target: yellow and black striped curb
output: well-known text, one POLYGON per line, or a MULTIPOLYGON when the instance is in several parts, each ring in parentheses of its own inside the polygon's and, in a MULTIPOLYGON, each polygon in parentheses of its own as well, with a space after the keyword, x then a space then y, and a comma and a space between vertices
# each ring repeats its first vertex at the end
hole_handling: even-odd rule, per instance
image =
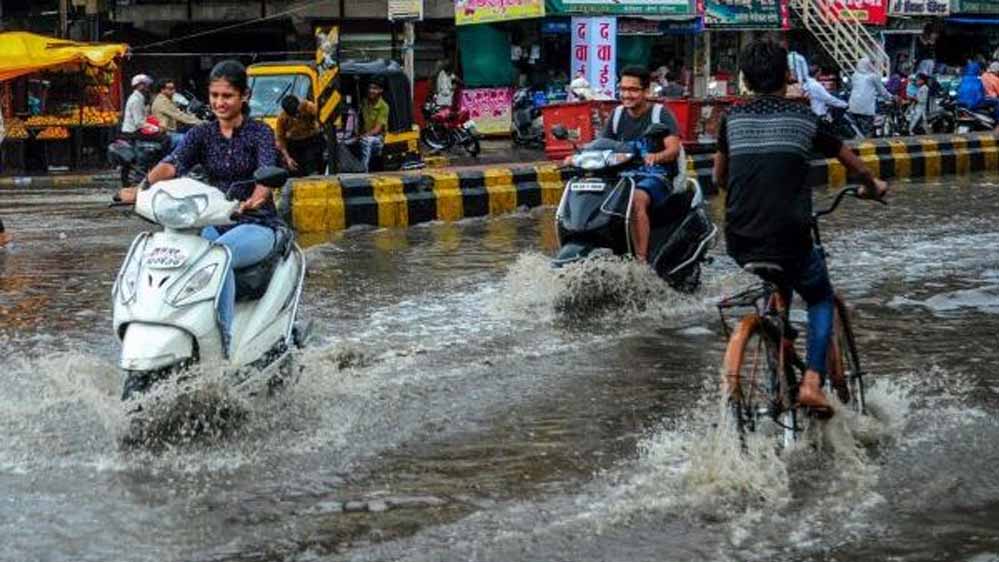
POLYGON ((312 177, 292 180, 290 198, 290 217, 296 230, 303 233, 321 233, 332 232, 363 224, 387 227, 402 227, 435 220, 454 221, 470 217, 499 215, 512 212, 518 208, 557 204, 565 183, 575 173, 551 164, 468 171, 428 171, 419 175, 395 176, 368 176, 356 178, 312 177))
MULTIPOLYGON (((577 172, 549 163, 525 165, 514 164, 493 169, 470 171, 427 171, 419 175, 394 176, 376 175, 347 178, 320 176, 292 180, 287 200, 293 225, 300 233, 330 233, 358 225, 370 225, 384 227, 403 227, 436 220, 453 221, 469 217, 489 216, 509 213, 519 208, 558 204, 565 182, 577 172)), ((999 170, 999 150, 995 134, 978 134, 914 137, 849 143, 872 170, 882 178, 936 177, 946 175, 999 170)), ((846 171, 838 161, 820 159, 812 161, 807 181, 810 187, 839 187, 847 182, 846 171)), ((714 154, 704 153, 688 157, 688 170, 710 194, 716 191, 711 176, 714 154)))

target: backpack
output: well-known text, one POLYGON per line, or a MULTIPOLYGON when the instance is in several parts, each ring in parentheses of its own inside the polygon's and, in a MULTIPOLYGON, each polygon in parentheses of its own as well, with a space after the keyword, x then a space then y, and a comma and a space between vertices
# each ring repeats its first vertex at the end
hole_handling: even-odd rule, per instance
MULTIPOLYGON (((684 148, 681 143, 680 151, 676 160, 678 171, 677 175, 673 179, 673 193, 680 193, 687 189, 688 174, 687 169, 687 161, 684 148)), ((618 133, 619 124, 624 111, 624 107, 620 105, 613 111, 611 126, 611 132, 616 136, 618 133)), ((659 123, 664 108, 662 104, 656 103, 652 109, 651 123, 659 123)))
MULTIPOLYGON (((612 133, 617 136, 620 121, 623 115, 625 109, 623 105, 618 105, 615 109, 612 118, 612 133)), ((652 112, 651 123, 656 123, 660 122, 663 109, 662 104, 657 103, 653 105, 652 112)))

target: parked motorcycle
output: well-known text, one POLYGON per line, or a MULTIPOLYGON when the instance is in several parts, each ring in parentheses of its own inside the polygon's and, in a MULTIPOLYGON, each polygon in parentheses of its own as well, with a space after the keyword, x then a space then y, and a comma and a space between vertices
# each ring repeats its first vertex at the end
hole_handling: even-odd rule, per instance
POLYGON ((972 132, 991 131, 995 130, 997 126, 997 122, 991 109, 982 108, 970 109, 956 102, 956 97, 952 97, 948 102, 954 115, 955 125, 954 131, 960 134, 972 132))
MULTIPOLYGON (((225 192, 188 177, 159 182, 137 194, 134 213, 162 227, 161 232, 138 234, 129 249, 112 290, 114 334, 121 340, 120 366, 126 373, 121 399, 128 400, 197 363, 222 365, 236 387, 253 380, 273 381, 272 376, 291 368, 291 348, 303 345, 304 338, 294 327, 305 275, 305 258, 290 229, 278 227, 274 246, 268 256, 256 264, 235 271, 236 302, 228 357, 223 350, 223 338, 217 315, 217 303, 231 258, 225 246, 213 244, 199 235, 203 227, 229 224, 240 203, 225 192), (250 377, 261 372, 264 377, 250 377)), ((284 184, 288 175, 284 169, 267 167, 259 169, 252 180, 231 186, 230 190, 253 182, 276 188, 284 184)))
MULTIPOLYGON (((634 190, 642 175, 639 170, 642 160, 634 144, 600 138, 577 150, 571 163, 584 174, 568 181, 556 213, 556 227, 560 249, 553 263, 557 267, 602 255, 634 255, 631 208, 634 190)), ((649 264, 673 289, 684 292, 691 292, 699 288, 701 264, 706 261, 708 251, 715 241, 718 231, 706 212, 703 193, 697 181, 686 175, 685 157, 681 151, 678 163, 680 174, 674 179, 672 192, 664 203, 652 211, 650 217, 649 264)), ((661 124, 652 124, 646 132, 646 136, 662 136, 666 132, 661 124)), ((568 140, 568 132, 564 126, 553 127, 553 135, 560 140, 568 140)))
POLYGON ((544 148, 544 131, 541 110, 536 106, 530 88, 522 88, 514 94, 512 102, 512 120, 511 133, 514 144, 534 148, 544 148))
MULTIPOLYGON (((107 147, 108 162, 118 170, 122 188, 137 185, 155 165, 161 161, 170 151, 170 141, 162 131, 155 131, 144 127, 130 139, 116 139, 107 147)), ((175 94, 174 101, 182 110, 204 121, 214 120, 215 116, 209 105, 202 102, 189 91, 183 95, 175 94)))
POLYGON ((436 151, 446 151, 455 146, 461 146, 471 157, 477 157, 481 150, 479 135, 467 109, 454 109, 450 107, 441 107, 432 99, 428 99, 422 108, 425 121, 425 125, 420 132, 421 141, 430 148, 436 151))
POLYGON ((957 128, 957 111, 956 100, 946 97, 937 99, 932 105, 931 111, 928 112, 923 122, 914 124, 912 131, 916 134, 947 134, 955 132, 957 128))
POLYGON ((827 115, 822 118, 830 127, 836 136, 842 140, 848 140, 863 139, 864 135, 854 120, 844 108, 829 107, 827 115))

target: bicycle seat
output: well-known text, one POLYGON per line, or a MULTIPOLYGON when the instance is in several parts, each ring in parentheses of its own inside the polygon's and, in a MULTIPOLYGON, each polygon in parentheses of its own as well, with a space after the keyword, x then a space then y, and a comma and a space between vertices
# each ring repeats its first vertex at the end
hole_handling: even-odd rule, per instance
POLYGON ((782 275, 784 272, 783 266, 773 262, 757 261, 759 262, 747 262, 742 268, 749 273, 759 276, 764 276, 768 275, 772 276, 777 275, 782 275))

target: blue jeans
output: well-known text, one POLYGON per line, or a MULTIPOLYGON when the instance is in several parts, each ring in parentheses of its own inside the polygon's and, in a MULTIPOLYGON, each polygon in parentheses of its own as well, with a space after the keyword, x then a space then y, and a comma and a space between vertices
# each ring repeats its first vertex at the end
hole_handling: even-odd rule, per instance
POLYGON ((222 245, 228 248, 231 255, 230 267, 224 279, 218 307, 219 322, 222 329, 224 356, 229 357, 229 346, 232 336, 232 326, 235 304, 235 280, 233 270, 249 266, 262 260, 271 252, 275 243, 275 235, 273 230, 267 227, 255 224, 240 224, 220 235, 215 227, 208 226, 202 230, 201 236, 215 244, 222 245))
POLYGON ((806 362, 808 369, 814 370, 824 378, 827 371, 827 350, 833 329, 833 321, 835 305, 834 296, 824 257, 819 249, 813 248, 810 254, 799 260, 782 263, 784 273, 781 279, 767 279, 778 285, 787 305, 790 306, 792 291, 798 293, 807 304, 808 316, 808 328, 806 362))
POLYGON ((380 136, 365 136, 360 138, 361 148, 361 158, 365 171, 370 171, 370 163, 373 156, 380 154, 384 145, 384 139, 380 136))

